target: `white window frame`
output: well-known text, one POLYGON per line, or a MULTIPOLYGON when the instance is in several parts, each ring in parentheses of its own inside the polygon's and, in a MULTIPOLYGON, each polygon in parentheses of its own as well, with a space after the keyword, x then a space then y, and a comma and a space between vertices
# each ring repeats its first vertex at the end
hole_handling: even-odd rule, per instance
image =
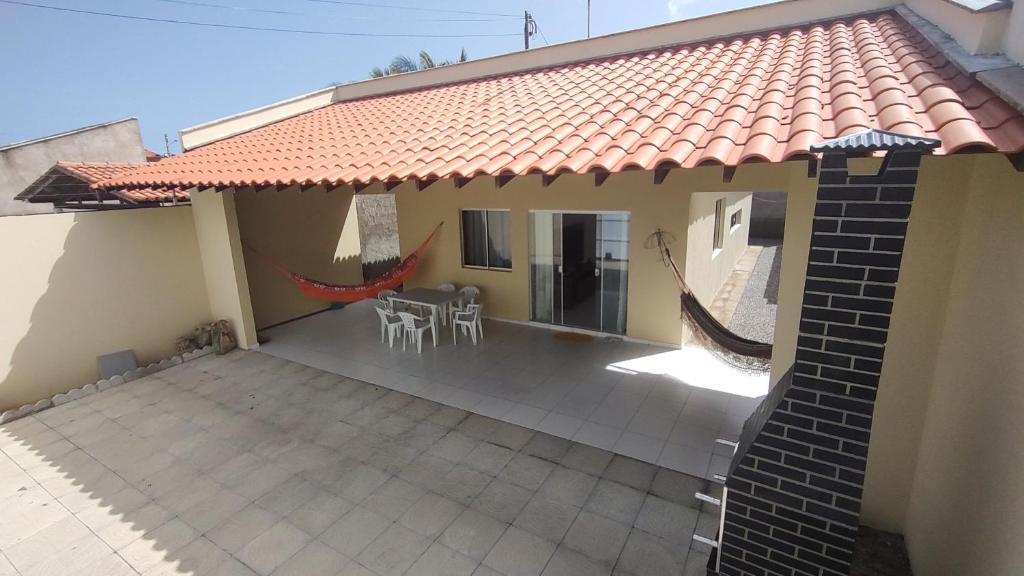
POLYGON ((463 268, 479 270, 490 270, 504 272, 512 272, 512 264, 508 267, 494 266, 490 265, 489 257, 490 253, 489 246, 490 239, 488 225, 489 227, 487 212, 498 212, 511 213, 511 209, 504 208, 459 208, 459 215, 460 239, 460 260, 463 268), (487 260, 487 266, 468 265, 465 261, 465 236, 463 228, 463 212, 484 212, 484 233, 485 241, 489 245, 484 247, 487 260))
POLYGON ((742 226, 742 208, 739 208, 733 212, 730 217, 730 234, 734 233, 737 230, 742 226), (732 222, 735 220, 735 223, 732 222))
POLYGON ((725 197, 721 197, 715 201, 714 225, 713 246, 712 256, 714 257, 721 252, 724 247, 725 239, 725 232, 724 228, 725 224, 725 197))

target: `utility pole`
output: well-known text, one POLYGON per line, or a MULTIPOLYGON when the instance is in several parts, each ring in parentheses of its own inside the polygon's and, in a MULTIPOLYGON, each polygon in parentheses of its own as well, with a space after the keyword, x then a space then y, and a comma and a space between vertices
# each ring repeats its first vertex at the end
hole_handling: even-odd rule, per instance
POLYGON ((591 34, 591 0, 587 0, 587 38, 590 38, 591 34))
POLYGON ((536 24, 530 13, 528 11, 524 11, 524 28, 523 32, 524 38, 524 49, 527 50, 530 48, 529 43, 529 38, 536 33, 536 24))

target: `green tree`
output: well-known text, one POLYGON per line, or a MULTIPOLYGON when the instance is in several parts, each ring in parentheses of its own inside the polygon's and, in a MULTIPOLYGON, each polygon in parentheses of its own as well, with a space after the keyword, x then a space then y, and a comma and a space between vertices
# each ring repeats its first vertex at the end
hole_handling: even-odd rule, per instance
POLYGON ((419 51, 418 63, 407 56, 402 55, 394 58, 389 66, 385 68, 375 67, 370 71, 370 78, 378 78, 395 74, 410 72, 444 66, 456 63, 466 62, 468 58, 464 47, 460 52, 458 59, 454 62, 449 60, 435 61, 427 51, 419 51))

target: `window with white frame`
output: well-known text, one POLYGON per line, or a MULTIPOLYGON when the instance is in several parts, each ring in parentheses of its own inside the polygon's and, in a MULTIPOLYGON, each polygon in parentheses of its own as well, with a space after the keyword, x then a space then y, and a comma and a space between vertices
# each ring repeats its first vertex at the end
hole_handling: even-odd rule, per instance
POLYGON ((715 206, 714 231, 713 244, 713 250, 717 251, 723 249, 724 234, 725 198, 721 198, 716 201, 715 206))
POLYGON ((735 231, 742 223, 742 209, 739 209, 732 213, 730 221, 730 232, 735 231))
POLYGON ((505 210, 462 209, 461 216, 462 251, 463 266, 467 267, 504 270, 512 270, 510 212, 505 210))

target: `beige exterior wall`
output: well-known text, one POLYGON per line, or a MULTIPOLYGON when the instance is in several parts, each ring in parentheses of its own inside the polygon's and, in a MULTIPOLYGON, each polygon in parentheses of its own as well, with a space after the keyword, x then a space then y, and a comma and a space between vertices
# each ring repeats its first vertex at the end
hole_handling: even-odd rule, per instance
POLYGON ((96 356, 132 348, 142 366, 175 354, 175 338, 190 333, 194 327, 212 319, 200 262, 191 207, 168 208, 0 218, 0 243, 8 247, 0 256, 0 354, 0 411, 34 402, 98 380, 96 356))
MULTIPOLYGON (((240 236, 244 245, 283 264, 290 270, 311 278, 335 284, 358 284, 363 281, 361 264, 358 220, 351 190, 338 189, 327 192, 320 188, 300 192, 296 186, 282 191, 256 192, 250 189, 239 190, 236 199, 240 236)), ((251 250, 243 248, 249 289, 256 328, 260 329, 327 308, 329 303, 305 295, 286 277, 251 250)))
POLYGON ((213 190, 197 191, 193 189, 191 193, 196 235, 205 278, 210 311, 218 319, 230 320, 241 348, 258 348, 247 276, 238 227, 234 190, 219 192, 213 190))
POLYGON ((1020 65, 1024 65, 1024 4, 1017 2, 1013 4, 1012 11, 1008 20, 1006 32, 1004 36, 1004 50, 1006 55, 1020 65))
POLYGON ((1020 574, 1024 561, 1024 523, 1024 417, 1024 309, 1021 305, 1024 281, 1024 174, 1014 172, 1002 156, 994 155, 978 158, 968 187, 964 188, 958 250, 947 255, 954 262, 942 339, 937 351, 934 375, 907 516, 906 535, 915 575, 951 574, 1005 576, 1020 574))
MULTIPOLYGON (((925 157, 915 199, 891 323, 885 362, 876 403, 861 521, 873 527, 905 533, 916 574, 1011 574, 1024 563, 1019 548, 1012 545, 1024 536, 1017 520, 1024 514, 1024 498, 1017 492, 1024 481, 1024 425, 1019 416, 1024 410, 1024 363, 1019 359, 1024 345, 1024 316, 1015 303, 1024 289, 1024 195, 1024 175, 1015 172, 1002 155, 925 157)), ((772 382, 792 364, 808 249, 815 191, 812 185, 790 188, 789 195, 772 382)), ((850 166, 859 174, 876 171, 880 163, 878 159, 854 160, 850 166)))
POLYGON ((687 233, 687 246, 684 275, 690 288, 705 306, 710 305, 716 294, 729 277, 737 261, 747 248, 748 242, 751 194, 746 192, 698 193, 690 194, 689 225, 687 233), (714 249, 714 235, 716 203, 720 199, 725 199, 722 226, 722 249, 714 249), (740 211, 740 224, 734 228, 730 226, 730 218, 736 211, 740 211))
POLYGON ((906 5, 920 15, 939 27, 953 38, 970 54, 994 54, 1003 51, 1004 34, 1007 32, 1008 10, 1004 10, 974 13, 947 0, 906 0, 906 5))
MULTIPOLYGON (((661 263, 657 248, 645 248, 645 241, 659 227, 678 238, 671 250, 681 268, 690 271, 688 225, 691 221, 691 198, 694 193, 729 193, 733 206, 743 206, 749 217, 749 192, 786 190, 801 186, 813 188, 813 180, 806 178, 805 163, 790 163, 783 165, 751 165, 739 167, 731 183, 723 182, 721 166, 672 171, 663 183, 655 186, 651 172, 628 172, 611 175, 602 186, 595 186, 593 175, 563 175, 545 188, 539 176, 518 177, 499 189, 493 178, 480 177, 458 190, 451 181, 441 181, 420 192, 409 183, 395 189, 402 255, 410 253, 439 222, 446 222, 442 232, 427 253, 409 286, 435 286, 445 281, 482 288, 485 315, 519 321, 530 320, 528 211, 532 210, 595 211, 621 211, 630 213, 630 239, 627 314, 627 337, 676 345, 681 342, 682 328, 678 307, 678 290, 670 271, 661 263), (510 209, 513 269, 509 272, 463 268, 461 264, 459 208, 510 209)), ((704 272, 697 281, 703 292, 711 293, 725 280, 728 256, 722 259, 723 266, 693 265, 694 274, 704 272)), ((712 235, 709 228, 706 234, 694 233, 707 243, 706 250, 695 249, 710 257, 712 235)), ((694 216, 701 226, 701 218, 713 216, 714 199, 710 199, 710 212, 694 216)), ((747 219, 732 238, 745 237, 747 219)), ((704 200, 698 200, 697 206, 703 208, 704 200)))

